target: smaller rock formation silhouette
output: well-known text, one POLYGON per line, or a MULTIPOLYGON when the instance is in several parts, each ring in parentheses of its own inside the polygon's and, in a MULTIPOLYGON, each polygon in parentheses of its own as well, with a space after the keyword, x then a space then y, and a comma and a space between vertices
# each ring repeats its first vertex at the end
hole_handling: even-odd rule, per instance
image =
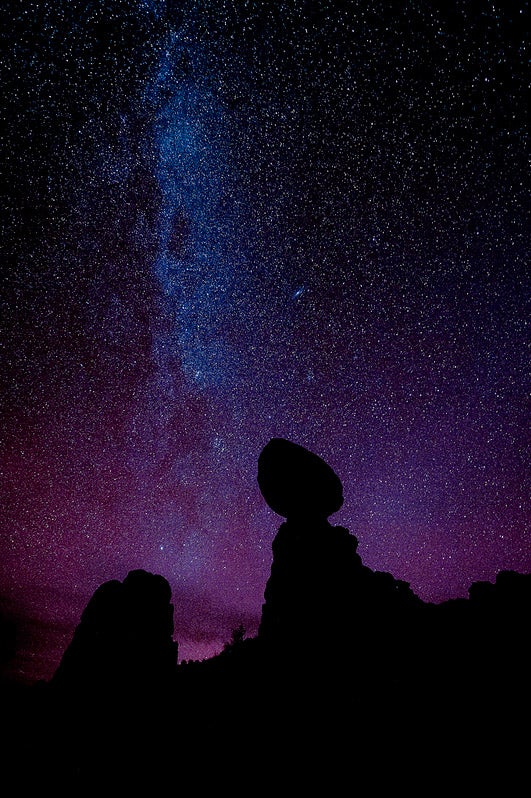
POLYGON ((48 724, 54 732, 48 741, 44 730, 41 744, 32 757, 32 764, 39 776, 38 782, 62 779, 69 794, 76 791, 86 794, 101 791, 102 787, 112 794, 137 790, 156 792, 171 783, 176 730, 175 684, 177 679, 177 643, 173 641, 174 624, 170 585, 163 576, 139 569, 130 571, 122 582, 113 578, 97 588, 84 610, 79 623, 54 675, 43 691, 39 722, 43 730, 48 724), (62 759, 60 772, 55 764, 58 756, 62 759))
POLYGON ((52 680, 52 685, 95 693, 125 694, 131 690, 138 694, 145 690, 162 689, 173 678, 177 662, 177 644, 173 639, 174 627, 170 585, 164 577, 140 569, 129 572, 123 582, 112 580, 104 583, 97 589, 83 612, 81 620, 52 680))

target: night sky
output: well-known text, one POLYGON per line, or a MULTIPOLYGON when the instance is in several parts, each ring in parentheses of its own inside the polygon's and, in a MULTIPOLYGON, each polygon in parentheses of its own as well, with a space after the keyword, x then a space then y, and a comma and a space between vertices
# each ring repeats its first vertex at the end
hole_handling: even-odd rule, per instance
POLYGON ((526 113, 528 3, 472 0, 375 2, 103 0, 18 0, 2 3, 2 136, 1 463, 0 612, 18 628, 17 654, 8 667, 17 680, 50 678, 92 593, 101 583, 139 567, 166 576, 172 588, 180 660, 216 654, 241 622, 249 635, 256 634, 279 518, 266 506, 256 482, 258 454, 271 437, 286 437, 323 456, 343 480, 345 504, 331 519, 356 534, 363 563, 407 581, 421 598, 436 602, 465 596, 472 581, 493 580, 501 569, 531 572, 529 513, 528 163, 526 113))

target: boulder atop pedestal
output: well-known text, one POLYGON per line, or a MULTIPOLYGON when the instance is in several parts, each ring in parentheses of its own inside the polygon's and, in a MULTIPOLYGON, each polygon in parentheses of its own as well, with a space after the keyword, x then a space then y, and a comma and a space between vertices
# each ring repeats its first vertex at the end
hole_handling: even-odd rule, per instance
POLYGON ((325 519, 339 510, 343 503, 343 493, 341 481, 330 466, 321 458, 302 446, 282 438, 274 438, 263 448, 258 461, 258 484, 264 498, 271 509, 278 514, 289 519, 311 517, 325 519))

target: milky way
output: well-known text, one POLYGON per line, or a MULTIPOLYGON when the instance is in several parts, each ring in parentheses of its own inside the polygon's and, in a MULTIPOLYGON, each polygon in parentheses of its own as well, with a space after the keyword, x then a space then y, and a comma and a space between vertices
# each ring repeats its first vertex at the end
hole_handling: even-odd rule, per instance
POLYGON ((435 602, 466 595, 472 581, 493 580, 500 569, 531 571, 529 536, 527 139, 525 122, 528 3, 422 2, 134 2, 26 2, 5 3, 3 115, 5 121, 2 310, 2 475, 4 502, 0 548, 1 613, 17 627, 17 652, 7 667, 21 680, 50 677, 90 596, 101 583, 138 567, 162 574, 172 585, 179 658, 202 658, 220 650, 241 622, 249 635, 256 633, 279 517, 266 507, 256 484, 257 455, 272 436, 286 437, 317 452, 336 470, 344 485, 345 505, 332 519, 356 534, 364 564, 406 580, 420 597, 435 602))

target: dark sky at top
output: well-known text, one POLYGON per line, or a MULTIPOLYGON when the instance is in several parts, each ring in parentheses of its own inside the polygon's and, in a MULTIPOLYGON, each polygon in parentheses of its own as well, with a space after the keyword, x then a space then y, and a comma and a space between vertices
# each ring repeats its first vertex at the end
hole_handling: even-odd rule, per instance
POLYGON ((471 581, 492 580, 502 568, 531 572, 529 535, 528 180, 526 105, 528 82, 527 2, 227 2, 17 0, 2 7, 2 218, 1 367, 2 511, 0 546, 0 610, 17 623, 19 650, 12 668, 19 679, 47 678, 53 672, 89 597, 101 583, 139 567, 165 575, 172 587, 180 658, 200 658, 218 651, 240 622, 251 635, 257 628, 275 533, 282 519, 266 506, 256 484, 257 455, 271 437, 284 436, 319 453, 344 482, 345 505, 332 519, 357 535, 363 563, 408 581, 421 598, 435 602, 466 595, 471 581))

